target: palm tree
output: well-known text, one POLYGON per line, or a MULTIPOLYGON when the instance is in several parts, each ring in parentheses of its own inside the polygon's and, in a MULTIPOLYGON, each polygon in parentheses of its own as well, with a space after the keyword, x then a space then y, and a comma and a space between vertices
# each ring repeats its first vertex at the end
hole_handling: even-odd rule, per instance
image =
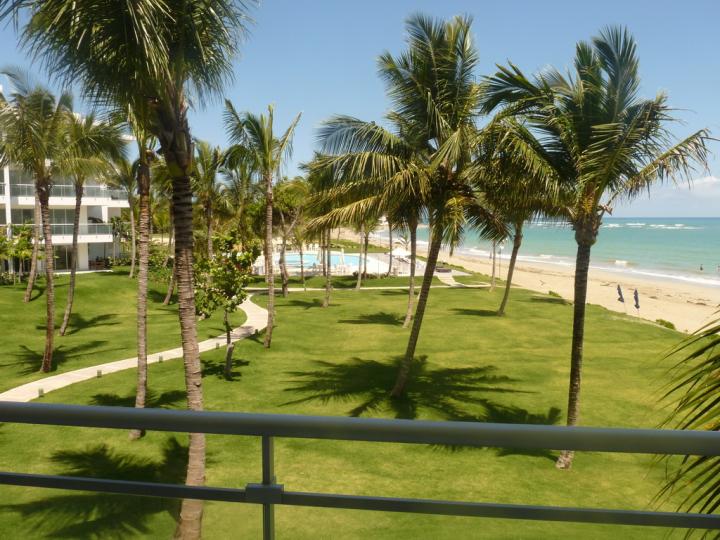
MULTIPOLYGON (((667 126, 673 119, 664 93, 652 99, 642 99, 638 94, 640 82, 635 42, 626 29, 612 27, 604 30, 590 42, 578 42, 573 71, 566 76, 554 69, 548 69, 531 80, 512 64, 488 79, 484 107, 487 112, 504 105, 503 115, 515 118, 520 126, 515 143, 525 154, 533 170, 557 181, 563 200, 565 218, 573 225, 577 247, 573 328, 567 424, 572 427, 578 423, 579 414, 587 284, 591 248, 596 241, 603 217, 619 199, 630 199, 648 190, 658 181, 687 178, 695 165, 706 163, 708 131, 700 130, 674 145, 667 126)), ((557 467, 565 469, 571 466, 574 453, 566 451, 558 458, 557 467)))
POLYGON ((309 191, 309 184, 303 177, 298 176, 290 180, 286 179, 278 184, 275 191, 275 207, 280 223, 281 244, 280 249, 280 262, 282 278, 282 295, 287 298, 289 276, 285 259, 288 239, 291 239, 297 227, 302 220, 309 191))
POLYGON ((268 286, 268 317, 267 328, 264 340, 264 347, 270 348, 275 317, 274 308, 273 238, 273 184, 276 180, 284 161, 292 152, 292 136, 302 114, 297 115, 283 134, 278 139, 274 134, 274 114, 272 105, 268 107, 268 115, 257 115, 247 112, 240 114, 230 101, 226 99, 225 124, 229 139, 235 145, 227 151, 229 155, 249 152, 265 187, 265 200, 266 204, 264 250, 266 279, 268 286))
MULTIPOLYGON (((189 106, 188 92, 196 93, 201 103, 206 96, 218 94, 232 75, 233 60, 245 31, 247 3, 231 0, 189 2, 182 0, 139 0, 129 3, 106 0, 90 2, 60 1, 56 2, 30 3, 14 0, 2 0, 0 7, 11 7, 4 12, 27 22, 22 30, 22 40, 31 51, 42 58, 48 72, 66 82, 76 84, 93 100, 123 109, 129 107, 147 123, 145 127, 157 140, 173 180, 173 204, 175 235, 175 260, 179 297, 179 311, 188 405, 192 410, 201 410, 203 406, 200 359, 197 338, 192 274, 193 264, 192 207, 191 177, 193 169, 193 145, 187 114, 189 106)), ((187 485, 203 485, 205 473, 205 438, 203 434, 190 434, 189 458, 186 481, 187 485)), ((200 537, 203 502, 185 499, 182 504, 176 535, 183 538, 200 537)))
MULTIPOLYGON (((672 407, 672 412, 662 427, 680 429, 716 431, 720 430, 720 402, 717 397, 720 393, 720 320, 715 320, 688 337, 667 356, 674 357, 681 356, 672 370, 672 381, 668 384, 664 398, 672 407)), ((668 479, 657 498, 663 498, 679 492, 685 494, 679 506, 683 511, 713 513, 720 507, 720 459, 716 456, 688 456, 679 461, 669 460, 668 479)))
POLYGON ((207 250, 208 258, 213 258, 213 248, 212 243, 214 211, 219 202, 224 185, 220 180, 218 174, 225 158, 219 147, 212 147, 207 141, 195 140, 195 167, 193 177, 193 191, 203 209, 204 218, 206 224, 207 250))
POLYGON ((39 250, 41 238, 39 224, 41 220, 40 213, 40 206, 37 194, 35 194, 34 201, 33 230, 33 241, 31 257, 31 263, 26 290, 24 296, 24 302, 29 303, 37 274, 37 263, 39 255, 39 250))
POLYGON ((65 137, 65 150, 58 160, 60 170, 72 178, 75 194, 75 204, 70 275, 66 305, 59 335, 65 336, 72 311, 76 281, 78 236, 80 212, 85 182, 89 175, 99 175, 106 171, 111 161, 123 157, 125 145, 120 124, 98 120, 94 112, 84 117, 68 115, 65 137))
POLYGON ((49 199, 54 177, 58 172, 57 163, 65 147, 65 132, 72 107, 72 96, 66 92, 57 98, 43 86, 32 86, 24 75, 14 72, 5 72, 14 87, 8 101, 4 96, 0 96, 0 130, 4 135, 2 146, 3 161, 15 164, 23 170, 34 177, 36 194, 39 201, 45 247, 46 301, 46 330, 45 347, 41 365, 42 372, 49 372, 52 368, 53 347, 55 323, 54 318, 55 305, 54 284, 54 259, 50 218, 49 199))
POLYGON ((136 202, 135 197, 137 189, 137 184, 136 169, 135 165, 123 157, 114 161, 111 168, 106 177, 107 185, 125 190, 128 195, 129 216, 131 239, 131 265, 129 277, 133 279, 136 263, 136 244, 137 246, 135 212, 136 202))
POLYGON ((396 127, 396 133, 391 133, 374 124, 339 116, 327 124, 321 134, 326 152, 338 155, 332 164, 343 172, 340 177, 348 192, 356 191, 357 211, 381 201, 388 206, 398 200, 418 201, 412 206, 425 212, 430 222, 431 237, 427 262, 407 347, 391 395, 397 397, 404 394, 415 353, 440 248, 443 242, 451 244, 458 242, 468 224, 477 227, 483 235, 499 234, 504 228, 486 207, 467 174, 479 136, 475 122, 480 105, 481 87, 473 81, 478 58, 471 36, 469 17, 456 17, 446 22, 415 14, 406 22, 408 50, 396 58, 386 52, 379 58, 379 71, 395 109, 389 118, 396 127), (357 178, 370 178, 364 183, 357 178))

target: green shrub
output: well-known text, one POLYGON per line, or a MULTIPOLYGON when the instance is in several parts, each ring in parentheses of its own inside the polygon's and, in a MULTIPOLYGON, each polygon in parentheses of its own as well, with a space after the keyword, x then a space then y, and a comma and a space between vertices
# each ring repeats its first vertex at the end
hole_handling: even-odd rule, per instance
POLYGON ((659 325, 672 330, 676 330, 676 329, 675 325, 671 322, 663 319, 656 319, 657 320, 655 322, 659 325))

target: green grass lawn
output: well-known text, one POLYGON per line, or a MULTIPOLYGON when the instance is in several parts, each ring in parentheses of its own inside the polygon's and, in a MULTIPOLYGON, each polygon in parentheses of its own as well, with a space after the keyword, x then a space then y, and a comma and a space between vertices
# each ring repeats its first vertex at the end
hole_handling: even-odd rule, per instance
MULTIPOLYGON (((65 336, 55 335, 54 374, 87 366, 136 356, 136 307, 137 281, 129 279, 125 268, 112 272, 78 274, 76 293, 71 323, 65 336)), ((39 370, 45 343, 45 311, 44 280, 40 280, 30 303, 23 303, 24 286, 0 286, 0 326, 3 336, 0 340, 0 391, 43 377, 39 370)), ((149 288, 148 335, 149 353, 176 347, 180 344, 177 305, 173 302, 168 307, 162 304, 166 291, 166 285, 151 283, 149 288)), ((56 329, 61 325, 67 295, 68 275, 56 276, 56 329)), ((222 316, 216 316, 200 322, 198 328, 199 340, 223 334, 222 316)), ((243 323, 246 316, 241 312, 232 315, 232 323, 237 326, 243 323)))
MULTIPOLYGON (((409 333, 400 324, 406 301, 405 291, 334 291, 331 308, 321 309, 321 292, 295 293, 277 300, 278 323, 270 351, 256 338, 238 343, 233 381, 222 378, 223 350, 203 354, 205 407, 213 410, 507 422, 562 424, 566 400, 572 307, 524 290, 513 290, 506 318, 493 316, 503 291, 500 287, 493 292, 483 289, 433 289, 417 353, 422 356, 405 400, 391 402, 386 396, 409 333)), ((280 439, 276 443, 277 480, 291 490, 531 504, 647 509, 661 484, 664 471, 649 456, 579 453, 572 471, 556 471, 553 460, 556 453, 411 445, 280 439)), ((656 404, 666 367, 658 358, 682 337, 679 333, 589 305, 582 401, 582 424, 597 426, 655 427, 663 415, 656 404)), ((182 482, 186 435, 150 432, 142 441, 129 443, 126 431, 7 425, 0 427, 0 470, 41 473, 76 474, 182 482)), ((477 519, 305 508, 277 507, 278 538, 409 538, 455 539, 460 538, 665 538, 666 531, 657 529, 477 519)), ((58 537, 89 538, 169 538, 172 533, 177 504, 169 501, 34 489, 1 487, 0 526, 18 538, 58 537)), ((235 487, 260 480, 260 450, 257 438, 209 436, 207 484, 235 487)), ((81 383, 47 395, 44 402, 132 405, 135 373, 128 371, 81 383)), ((261 510, 255 505, 207 503, 203 529, 206 538, 260 538, 261 510)), ((184 406, 182 362, 173 361, 149 367, 154 406, 177 407, 184 406)), ((22 332, 3 342, 3 347, 19 348, 24 340, 22 332)), ((124 278, 107 276, 108 284, 124 278)))
MULTIPOLYGON (((409 277, 405 276, 395 277, 370 277, 362 281, 362 287, 407 287, 409 283, 409 277)), ((336 289, 355 289, 357 282, 357 276, 331 276, 332 287, 336 289)), ((324 288, 326 279, 321 275, 307 276, 305 284, 307 288, 324 288)), ((265 287, 265 278, 262 276, 252 276, 250 280, 250 287, 265 287)), ((289 279, 289 286, 295 288, 302 287, 302 282, 300 276, 292 275, 289 279)), ((418 288, 422 282, 422 273, 414 278, 418 288)), ((433 277, 432 285, 444 285, 437 277, 433 277)), ((280 278, 276 277, 276 287, 278 290, 281 286, 280 278)))

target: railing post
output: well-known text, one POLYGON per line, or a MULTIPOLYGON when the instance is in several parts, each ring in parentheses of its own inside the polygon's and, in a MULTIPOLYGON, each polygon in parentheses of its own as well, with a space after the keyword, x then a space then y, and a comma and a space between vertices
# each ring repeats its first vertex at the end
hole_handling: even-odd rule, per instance
MULTIPOLYGON (((262 437, 262 484, 266 487, 275 483, 274 462, 274 438, 266 435, 262 437)), ((263 504, 263 540, 275 540, 275 535, 274 508, 274 504, 263 504)))

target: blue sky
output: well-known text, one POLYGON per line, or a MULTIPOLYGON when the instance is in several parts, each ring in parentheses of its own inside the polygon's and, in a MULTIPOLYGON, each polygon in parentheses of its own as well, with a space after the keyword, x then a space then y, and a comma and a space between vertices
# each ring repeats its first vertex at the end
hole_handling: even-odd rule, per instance
MULTIPOLYGON (((589 38, 607 24, 625 24, 637 38, 643 81, 642 93, 649 97, 660 91, 667 92, 683 123, 673 129, 679 138, 705 126, 720 135, 720 108, 717 101, 720 84, 720 48, 715 37, 720 16, 720 2, 709 0, 668 1, 662 0, 583 2, 569 0, 541 2, 522 0, 496 2, 461 0, 428 1, 390 0, 365 0, 358 2, 323 0, 300 2, 293 0, 266 0, 252 12, 251 32, 235 67, 235 82, 224 93, 239 109, 261 112, 270 102, 275 105, 277 126, 283 130, 298 111, 304 114, 296 132, 293 158, 286 172, 293 175, 298 164, 310 158, 316 145, 316 129, 321 122, 333 114, 347 114, 370 120, 380 120, 388 108, 382 84, 376 74, 376 56, 386 50, 396 53, 403 48, 403 19, 417 10, 440 17, 466 13, 474 16, 474 32, 481 58, 478 75, 493 73, 495 64, 511 61, 530 73, 549 65, 564 69, 572 59, 576 41, 589 38)), ((695 188, 666 186, 657 188, 650 200, 643 198, 616 210, 616 216, 720 216, 720 161, 714 156, 708 172, 698 172, 695 188)), ((220 145, 227 143, 222 122, 222 105, 220 101, 191 112, 191 126, 194 135, 220 145)), ((29 66, 26 56, 17 49, 17 40, 12 27, 0 28, 2 64, 29 66)), ((720 144, 714 144, 712 150, 719 151, 720 144)))

